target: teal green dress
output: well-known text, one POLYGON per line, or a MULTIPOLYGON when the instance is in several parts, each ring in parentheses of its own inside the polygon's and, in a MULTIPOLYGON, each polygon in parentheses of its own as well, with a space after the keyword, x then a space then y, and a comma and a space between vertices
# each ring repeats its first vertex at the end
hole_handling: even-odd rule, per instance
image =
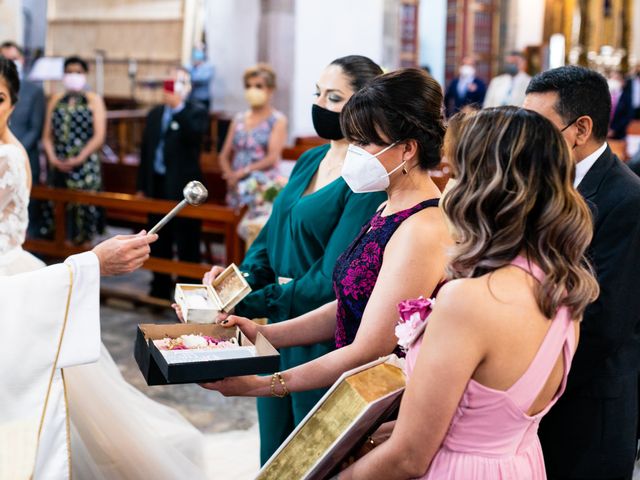
MULTIPOLYGON (((315 192, 303 195, 330 146, 324 145, 305 152, 296 163, 287 185, 276 198, 270 218, 250 248, 240 268, 249 275, 247 279, 253 290, 236 308, 236 314, 250 318, 267 317, 270 323, 280 322, 303 314, 334 300, 335 296, 332 286, 332 275, 337 257, 347 248, 387 196, 384 192, 364 194, 354 194, 341 177, 315 192)), ((317 402, 325 392, 324 388, 306 392, 294 393, 284 398, 258 398, 258 409, 261 444, 261 464, 267 460, 317 402)), ((309 346, 280 349, 282 371, 310 361, 333 350, 334 341, 309 346)))

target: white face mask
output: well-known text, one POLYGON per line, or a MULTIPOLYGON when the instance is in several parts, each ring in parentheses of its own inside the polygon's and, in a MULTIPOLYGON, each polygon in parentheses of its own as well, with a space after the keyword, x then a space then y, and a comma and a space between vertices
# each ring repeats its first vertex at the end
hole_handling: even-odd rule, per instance
POLYGON ((475 73, 475 69, 473 66, 469 65, 462 65, 460 68, 459 73, 460 71, 460 76, 468 78, 470 78, 474 77, 475 73))
POLYGON ((85 87, 86 83, 86 75, 81 73, 65 73, 62 81, 64 86, 66 90, 71 91, 81 91, 85 87))
POLYGON ((609 89, 611 93, 622 91, 623 85, 621 81, 616 79, 609 79, 608 82, 609 89))
POLYGON ((374 155, 360 147, 350 144, 343 165, 341 174, 344 180, 354 193, 365 193, 383 191, 389 187, 390 182, 389 177, 395 172, 404 166, 406 160, 388 173, 377 157, 388 150, 395 146, 399 142, 395 142, 374 155))

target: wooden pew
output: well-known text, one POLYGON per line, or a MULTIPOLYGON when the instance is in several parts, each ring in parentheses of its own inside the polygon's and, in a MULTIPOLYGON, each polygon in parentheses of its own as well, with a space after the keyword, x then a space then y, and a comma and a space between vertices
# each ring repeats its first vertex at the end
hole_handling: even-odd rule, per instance
MULTIPOLYGON (((166 214, 175 206, 175 202, 155 199, 143 198, 128 194, 101 192, 86 192, 52 188, 40 186, 33 186, 30 198, 53 201, 56 229, 54 240, 27 239, 24 246, 25 250, 58 258, 63 258, 87 249, 80 246, 75 246, 66 240, 65 223, 65 208, 68 203, 74 203, 99 206, 109 210, 130 212, 144 218, 144 225, 148 213, 166 214)), ((177 216, 202 220, 207 229, 224 235, 227 261, 239 264, 244 256, 243 243, 237 233, 237 225, 242 217, 234 210, 224 206, 207 204, 197 207, 187 206, 177 216)), ((172 273, 182 276, 199 279, 209 270, 210 266, 206 264, 179 261, 156 258, 151 258, 145 263, 143 268, 162 273, 172 273)))

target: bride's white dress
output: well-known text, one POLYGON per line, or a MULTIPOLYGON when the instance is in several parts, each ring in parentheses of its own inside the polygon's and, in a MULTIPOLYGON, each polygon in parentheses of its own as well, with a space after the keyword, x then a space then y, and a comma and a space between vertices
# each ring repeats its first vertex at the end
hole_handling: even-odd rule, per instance
MULTIPOLYGON (((102 344, 101 357, 97 363, 64 369, 67 390, 71 433, 73 478, 97 480, 128 479, 205 479, 202 456, 204 436, 176 411, 150 399, 125 381, 106 348, 102 344)), ((28 222, 29 191, 27 185, 27 173, 24 153, 16 145, 2 144, 0 148, 0 275, 10 275, 43 267, 44 263, 22 249, 28 222)))

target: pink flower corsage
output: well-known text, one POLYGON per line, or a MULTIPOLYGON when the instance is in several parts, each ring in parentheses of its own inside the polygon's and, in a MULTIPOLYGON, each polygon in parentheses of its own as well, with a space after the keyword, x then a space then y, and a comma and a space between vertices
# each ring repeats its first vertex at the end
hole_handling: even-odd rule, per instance
POLYGON ((405 352, 422 334, 426 326, 428 317, 435 302, 435 299, 426 299, 423 297, 418 297, 420 298, 405 300, 398 305, 398 310, 400 318, 395 328, 395 334, 398 339, 398 344, 405 352))

